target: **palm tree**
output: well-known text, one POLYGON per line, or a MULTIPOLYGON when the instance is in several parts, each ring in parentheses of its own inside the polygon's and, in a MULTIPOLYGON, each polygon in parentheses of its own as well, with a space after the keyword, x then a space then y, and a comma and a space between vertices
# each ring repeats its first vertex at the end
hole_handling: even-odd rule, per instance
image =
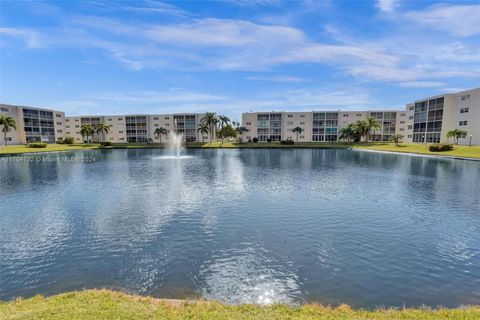
POLYGON ((0 115, 0 125, 3 126, 2 131, 4 134, 4 144, 7 145, 7 133, 12 129, 17 130, 17 126, 16 122, 14 118, 9 116, 0 115))
POLYGON ((207 125, 210 137, 210 141, 213 142, 215 135, 215 131, 218 121, 216 113, 212 112, 207 112, 203 118, 201 120, 201 124, 207 125))
POLYGON ((82 125, 81 128, 80 133, 83 139, 86 137, 87 139, 87 144, 89 141, 89 136, 92 136, 92 138, 95 131, 93 127, 91 125, 87 124, 88 125, 82 125))
POLYGON ((365 121, 367 125, 366 128, 367 129, 366 134, 367 138, 367 142, 370 141, 370 137, 371 131, 380 130, 381 128, 381 126, 377 119, 372 117, 367 117, 367 119, 365 121))
POLYGON ((104 142, 107 135, 111 128, 111 125, 109 125, 105 123, 98 123, 100 124, 96 124, 93 128, 96 133, 101 135, 101 141, 99 142, 104 142))
POLYGON ((351 140, 355 140, 355 139, 358 135, 357 130, 356 132, 355 124, 351 123, 352 124, 347 125, 347 127, 340 129, 339 134, 340 132, 340 139, 347 139, 349 143, 351 140))
POLYGON ((204 134, 208 134, 209 133, 209 129, 208 125, 207 125, 204 123, 200 123, 197 129, 197 132, 200 133, 200 134, 202 138, 202 143, 204 142, 204 138, 203 140, 204 134))
MULTIPOLYGON (((365 136, 368 136, 369 129, 368 128, 368 123, 364 120, 358 120, 358 121, 354 123, 354 128, 358 135, 359 135, 360 139, 365 136)), ((367 140, 368 142, 368 139, 367 140)))
POLYGON ((246 127, 241 126, 237 126, 235 129, 235 130, 240 136, 240 142, 243 142, 243 133, 245 133, 249 131, 246 127))
POLYGON ((155 129, 154 134, 154 136, 158 136, 160 140, 160 143, 162 143, 162 135, 163 135, 167 136, 168 134, 168 130, 162 127, 155 129))
MULTIPOLYGON (((222 132, 224 127, 224 126, 228 125, 230 121, 230 120, 227 116, 223 115, 219 115, 218 117, 218 121, 220 124, 222 132)), ((222 145, 224 141, 224 136, 222 133, 221 135, 222 145)))
POLYGON ((401 142, 401 139, 403 139, 403 135, 399 134, 394 134, 391 138, 391 140, 395 143, 396 147, 399 147, 399 143, 401 142))
POLYGON ((466 136, 468 132, 464 130, 456 129, 455 129, 447 132, 446 137, 449 138, 454 138, 454 143, 457 144, 458 144, 458 139, 461 138, 463 137, 461 136, 466 136))
POLYGON ((303 132, 305 130, 300 127, 294 127, 296 128, 292 129, 292 132, 296 133, 296 139, 298 143, 298 137, 299 133, 303 132))

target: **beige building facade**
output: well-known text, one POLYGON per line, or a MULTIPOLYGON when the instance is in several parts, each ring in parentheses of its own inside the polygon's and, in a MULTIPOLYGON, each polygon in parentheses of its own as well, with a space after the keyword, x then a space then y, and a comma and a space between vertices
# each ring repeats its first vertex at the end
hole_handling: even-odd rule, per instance
POLYGON ((377 119, 381 127, 379 130, 373 132, 371 136, 373 141, 390 141, 393 134, 404 134, 406 126, 406 111, 378 110, 374 111, 320 111, 298 112, 256 112, 244 113, 242 116, 242 122, 248 131, 244 134, 243 139, 247 141, 257 138, 260 142, 269 141, 280 141, 289 139, 300 142, 325 142, 338 141, 341 129, 359 120, 364 120, 368 117, 373 117, 377 119), (302 132, 298 134, 292 130, 297 127, 301 127, 302 132))

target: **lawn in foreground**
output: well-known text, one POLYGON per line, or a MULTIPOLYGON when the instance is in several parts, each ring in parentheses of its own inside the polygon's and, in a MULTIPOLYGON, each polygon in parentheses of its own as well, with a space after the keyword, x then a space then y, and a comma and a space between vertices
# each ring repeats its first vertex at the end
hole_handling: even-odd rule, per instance
POLYGON ((432 152, 428 150, 428 145, 420 144, 402 144, 398 147, 391 143, 371 143, 367 144, 356 144, 352 147, 362 149, 383 151, 396 152, 411 153, 432 155, 443 156, 460 157, 471 158, 476 158, 480 159, 480 146, 466 146, 454 145, 454 149, 450 151, 438 152, 432 152))
POLYGON ((199 301, 195 302, 188 302, 176 300, 162 300, 146 297, 134 296, 107 290, 88 290, 61 294, 45 298, 40 296, 28 299, 18 299, 12 302, 0 302, 0 319, 7 319, 371 319, 454 319, 471 320, 480 318, 480 307, 476 306, 454 309, 438 309, 434 310, 426 309, 380 309, 371 311, 359 310, 354 310, 345 305, 335 308, 311 304, 300 306, 276 305, 267 306, 249 305, 232 306, 214 302, 199 301))
POLYGON ((0 147, 0 154, 17 154, 28 153, 49 152, 54 152, 63 151, 76 150, 93 149, 98 148, 98 145, 92 144, 75 144, 71 145, 55 144, 48 144, 46 148, 30 148, 24 145, 8 145, 4 147, 0 147))

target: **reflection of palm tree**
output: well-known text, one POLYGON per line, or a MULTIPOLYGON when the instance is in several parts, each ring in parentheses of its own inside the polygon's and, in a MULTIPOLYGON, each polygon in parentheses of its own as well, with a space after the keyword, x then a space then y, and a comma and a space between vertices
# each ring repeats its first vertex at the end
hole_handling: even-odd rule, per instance
POLYGON ((204 134, 208 134, 209 133, 209 129, 208 125, 207 125, 204 123, 200 123, 197 129, 197 132, 200 133, 200 134, 202 138, 202 144, 204 141, 203 136, 204 134))
POLYGON ((163 135, 167 136, 168 134, 168 130, 162 127, 159 127, 161 128, 157 128, 154 132, 154 135, 159 137, 160 141, 160 143, 162 143, 162 139, 161 136, 163 135))
POLYGON ((4 144, 7 145, 7 133, 12 129, 17 130, 17 127, 16 122, 14 118, 9 116, 0 115, 0 124, 2 127, 2 131, 4 134, 4 144))
POLYGON ((298 127, 294 127, 296 128, 292 129, 292 132, 296 133, 296 140, 298 143, 298 137, 299 133, 300 133, 304 131, 301 127, 296 126, 298 127))
POLYGON ((95 132, 92 126, 88 124, 86 125, 82 125, 81 128, 80 133, 83 139, 86 137, 87 139, 87 144, 89 141, 89 139, 88 139, 90 135, 93 136, 94 132, 95 132))
POLYGON ((111 126, 104 123, 98 123, 100 124, 96 124, 93 129, 95 130, 97 134, 101 134, 101 142, 104 142, 106 136, 110 130, 111 126))
POLYGON ((218 120, 215 112, 207 112, 203 118, 201 119, 201 123, 206 125, 208 128, 208 129, 210 136, 210 141, 213 142, 215 135, 215 131, 218 120))

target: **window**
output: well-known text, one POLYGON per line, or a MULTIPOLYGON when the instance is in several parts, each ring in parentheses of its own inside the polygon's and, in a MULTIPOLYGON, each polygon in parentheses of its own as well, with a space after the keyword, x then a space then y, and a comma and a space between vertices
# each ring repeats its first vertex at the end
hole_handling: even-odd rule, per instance
POLYGON ((251 122, 246 122, 246 125, 249 125, 247 126, 251 125, 251 122))
POLYGON ((459 121, 459 126, 467 126, 467 123, 469 122, 465 121, 459 121))
POLYGON ((301 118, 305 118, 305 114, 301 114, 300 116, 301 118))
POLYGON ((56 122, 57 125, 62 125, 62 122, 56 122))
POLYGON ((405 113, 401 113, 400 115, 401 117, 405 117, 406 114, 405 113))
POLYGON ((357 113, 356 115, 357 117, 361 117, 363 115, 361 113, 357 113))
POLYGON ((170 124, 169 123, 165 123, 165 126, 170 126, 170 124))
POLYGON ((116 120, 121 121, 123 120, 123 118, 119 118, 116 120))
POLYGON ((404 131, 404 128, 401 128, 398 130, 403 131, 404 131))
POLYGON ((70 119, 67 119, 64 121, 69 122, 70 122, 70 119))
POLYGON ((305 125, 305 122, 303 121, 299 123, 301 124, 299 125, 305 125))
POLYGON ((67 131, 66 134, 69 135, 70 133, 70 131, 67 131))
POLYGON ((62 130, 57 130, 57 133, 62 133, 62 130))
POLYGON ((56 114, 55 116, 59 118, 61 117, 61 114, 56 114))
POLYGON ((4 107, 2 107, 1 106, 0 111, 5 112, 9 112, 9 109, 4 107))
POLYGON ((81 126, 77 125, 76 124, 75 128, 79 128, 81 126))
POLYGON ((460 113, 468 113, 469 112, 469 108, 468 107, 466 108, 460 108, 460 113))
POLYGON ((108 121, 112 121, 112 118, 108 118, 108 121))
POLYGON ((462 100, 466 100, 470 99, 470 94, 465 95, 461 96, 461 100, 464 101, 462 100))
POLYGON ((405 124, 405 121, 400 121, 400 124, 405 124))
POLYGON ((159 118, 158 117, 154 117, 153 120, 159 120, 159 118))
POLYGON ((412 125, 408 125, 408 129, 410 130, 414 128, 413 127, 412 125))
POLYGON ((290 114, 286 116, 289 118, 292 118, 293 116, 294 115, 290 114))
POLYGON ((169 120, 169 117, 165 117, 165 120, 169 120))
POLYGON ((119 134, 123 134, 124 131, 119 131, 119 134))
POLYGON ((158 124, 154 124, 155 127, 158 127, 158 124))
POLYGON ((346 114, 343 114, 343 117, 348 117, 350 115, 346 114))
POLYGON ((414 117, 413 116, 409 116, 409 120, 412 120, 414 117))
POLYGON ((411 138, 412 138, 412 135, 409 135, 406 137, 411 138))
POLYGON ((410 110, 414 110, 414 106, 410 106, 409 109, 410 110))
POLYGON ((79 122, 79 119, 75 119, 75 122, 79 122))

